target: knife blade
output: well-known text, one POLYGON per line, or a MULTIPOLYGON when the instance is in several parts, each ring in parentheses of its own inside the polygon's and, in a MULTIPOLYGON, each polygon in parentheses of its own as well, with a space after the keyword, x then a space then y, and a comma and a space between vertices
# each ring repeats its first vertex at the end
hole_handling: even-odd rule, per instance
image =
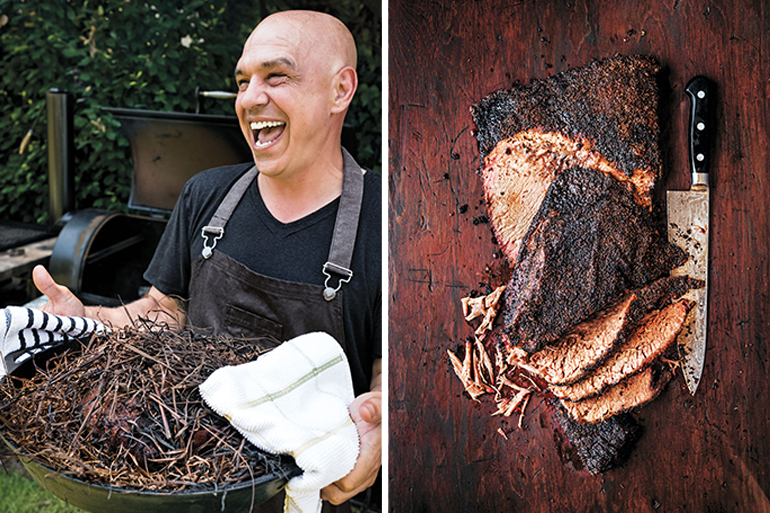
POLYGON ((711 231, 709 201, 709 172, 711 119, 709 115, 709 82, 705 77, 697 76, 687 83, 685 90, 690 100, 689 134, 689 166, 692 177, 691 188, 687 191, 667 191, 668 240, 680 247, 690 256, 684 265, 672 271, 671 275, 688 276, 704 281, 704 287, 697 289, 691 289, 684 297, 695 302, 677 339, 682 370, 689 393, 694 395, 701 380, 704 365, 707 336, 707 320, 709 235, 711 231))

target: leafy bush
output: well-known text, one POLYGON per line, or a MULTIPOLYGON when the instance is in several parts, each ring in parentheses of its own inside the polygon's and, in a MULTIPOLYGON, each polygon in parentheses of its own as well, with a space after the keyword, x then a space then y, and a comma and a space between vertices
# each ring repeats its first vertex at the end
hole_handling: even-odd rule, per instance
MULTIPOLYGON (((236 91, 232 74, 246 37, 263 16, 292 7, 328 12, 344 21, 356 37, 359 53, 359 90, 347 118, 357 134, 357 156, 362 165, 381 171, 381 9, 379 1, 257 0, 243 1, 225 0, 147 1, 119 0, 1 0, 0 5, 0 113, 0 218, 45 224, 56 220, 48 220, 48 200, 45 96, 51 87, 75 93, 75 185, 77 209, 92 207, 126 211, 131 179, 131 157, 129 143, 118 130, 120 123, 99 108, 104 106, 194 113, 196 104, 195 89, 236 91), (20 144, 30 128, 34 134, 23 154, 19 153, 20 144)), ((232 103, 207 100, 206 113, 233 114, 232 103)))

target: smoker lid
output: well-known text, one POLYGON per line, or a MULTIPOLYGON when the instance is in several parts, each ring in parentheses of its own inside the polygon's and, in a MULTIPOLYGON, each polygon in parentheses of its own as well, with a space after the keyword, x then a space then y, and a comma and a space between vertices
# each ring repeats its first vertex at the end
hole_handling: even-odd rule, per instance
POLYGON ((106 112, 110 113, 121 123, 123 132, 130 141, 133 159, 133 174, 131 195, 129 201, 130 208, 168 215, 173 208, 187 180, 199 172, 214 167, 237 164, 251 161, 253 157, 238 124, 237 117, 155 111, 137 109, 103 108, 106 112))

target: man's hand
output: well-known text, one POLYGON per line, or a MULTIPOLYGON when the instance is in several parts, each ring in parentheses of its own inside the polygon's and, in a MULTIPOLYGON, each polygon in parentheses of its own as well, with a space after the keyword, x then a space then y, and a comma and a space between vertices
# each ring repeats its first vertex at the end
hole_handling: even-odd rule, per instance
POLYGON ((382 462, 381 424, 382 420, 382 394, 380 390, 365 393, 357 397, 350 406, 350 414, 358 429, 360 444, 360 452, 354 468, 347 476, 321 490, 321 498, 335 505, 341 504, 371 486, 375 481, 382 462))
POLYGON ((374 360, 370 391, 355 398, 349 408, 350 414, 358 429, 360 446, 359 455, 354 468, 348 475, 321 490, 321 498, 335 505, 341 504, 371 486, 375 481, 382 463, 382 436, 381 432, 382 412, 382 358, 374 360))
POLYGON ((42 265, 37 265, 32 272, 32 276, 34 283, 41 293, 47 296, 49 300, 41 309, 42 311, 53 314, 65 316, 81 317, 85 316, 85 309, 82 303, 67 287, 57 284, 42 265))
POLYGON ((63 316, 84 317, 96 319, 109 326, 115 328, 131 325, 139 318, 168 323, 171 328, 184 326, 185 314, 177 301, 173 298, 165 295, 153 286, 148 294, 139 299, 120 307, 112 308, 97 306, 84 307, 83 303, 66 287, 56 283, 44 267, 39 265, 34 268, 32 274, 33 280, 37 288, 48 297, 49 301, 40 309, 45 312, 63 316))

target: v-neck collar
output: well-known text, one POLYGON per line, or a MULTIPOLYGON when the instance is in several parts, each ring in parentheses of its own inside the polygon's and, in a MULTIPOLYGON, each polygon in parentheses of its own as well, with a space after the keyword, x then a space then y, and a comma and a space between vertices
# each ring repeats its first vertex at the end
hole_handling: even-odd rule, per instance
POLYGON ((287 237, 297 232, 313 225, 336 213, 340 200, 340 196, 316 210, 297 220, 288 223, 284 223, 275 218, 266 206, 259 190, 258 180, 254 179, 248 193, 250 206, 255 210, 258 216, 269 230, 273 233, 280 236, 287 237))

